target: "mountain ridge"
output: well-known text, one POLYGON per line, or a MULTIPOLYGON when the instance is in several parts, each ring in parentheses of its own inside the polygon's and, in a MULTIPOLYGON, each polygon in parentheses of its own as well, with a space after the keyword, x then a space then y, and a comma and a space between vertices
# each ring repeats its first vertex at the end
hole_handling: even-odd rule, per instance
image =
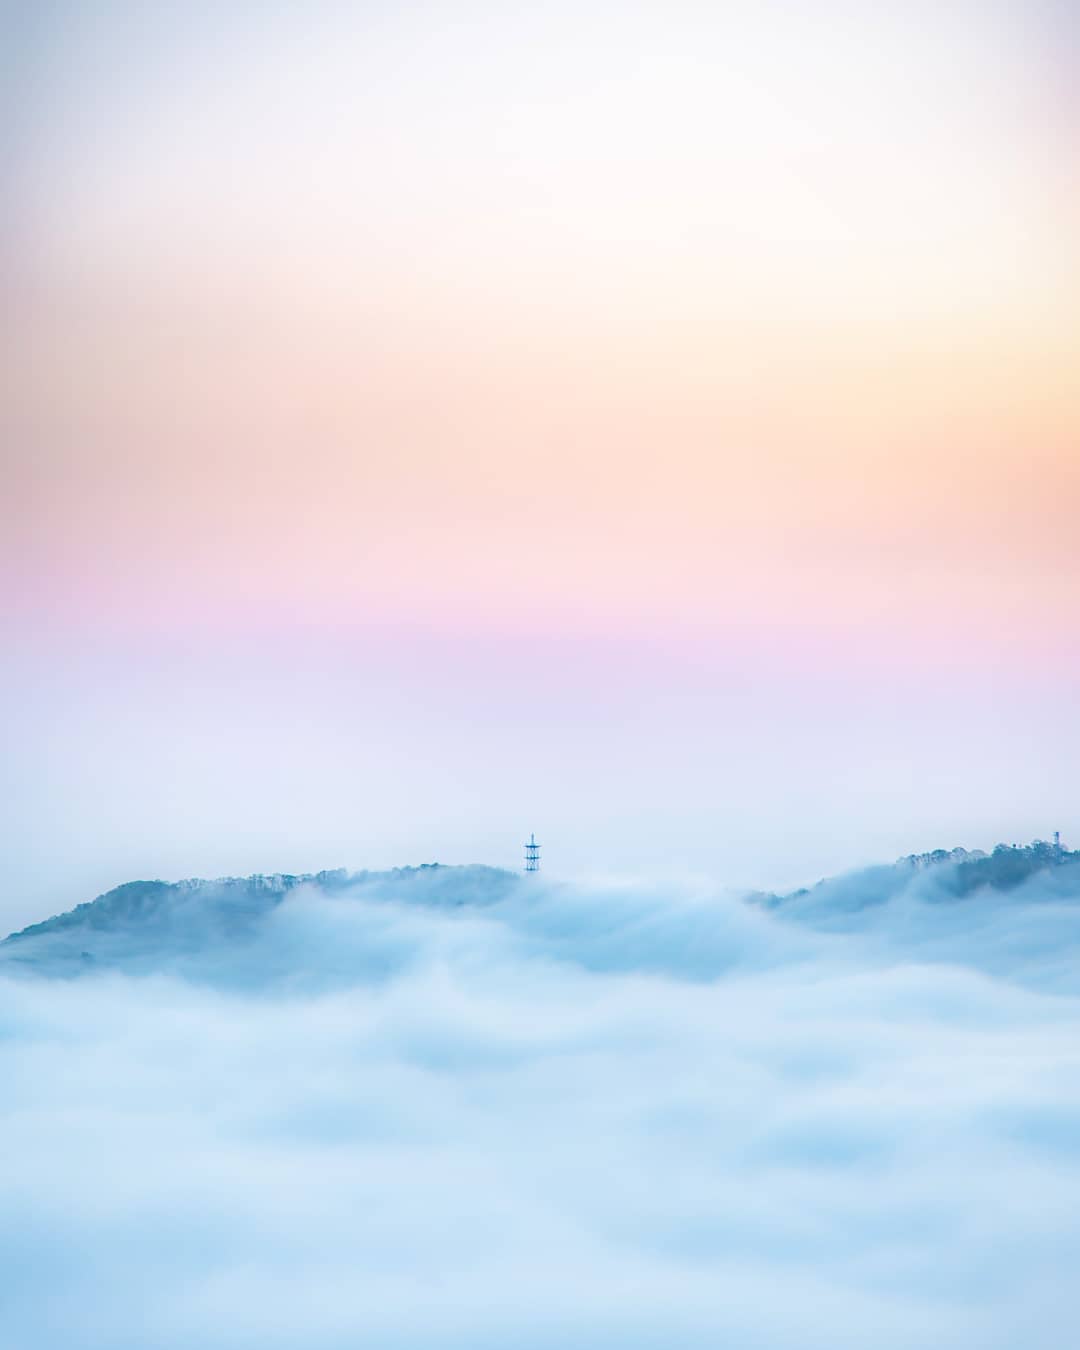
POLYGON ((1045 899, 1058 893, 1063 899, 1080 890, 1080 851, 1070 851, 1055 841, 1035 840, 1030 845, 999 844, 990 852, 960 848, 905 855, 890 864, 879 864, 821 879, 816 883, 784 894, 757 892, 748 899, 782 916, 806 917, 813 911, 838 914, 881 906, 903 893, 933 905, 969 901, 982 894, 1004 896, 1035 885, 1041 876, 1047 882, 1045 899))
MULTIPOLYGON (((252 874, 246 877, 188 878, 170 882, 159 879, 133 880, 119 885, 86 902, 15 931, 0 939, 0 948, 29 940, 81 929, 104 932, 125 921, 167 919, 170 903, 199 897, 216 903, 220 913, 241 919, 254 917, 273 909, 292 892, 304 886, 314 886, 325 894, 357 890, 375 891, 417 881, 432 883, 467 872, 472 882, 481 881, 491 893, 499 890, 518 874, 480 864, 450 865, 433 862, 384 870, 349 872, 346 868, 326 869, 313 873, 252 874)), ((439 898, 437 884, 433 894, 415 896, 423 902, 439 898)))
MULTIPOLYGON (((0 967, 10 972, 41 970, 76 976, 88 970, 187 971, 221 981, 289 979, 339 965, 346 976, 365 961, 372 970, 392 969, 400 953, 379 934, 388 922, 411 924, 408 911, 479 912, 517 895, 538 894, 531 886, 521 893, 522 874, 488 866, 429 863, 380 871, 331 869, 310 873, 279 873, 210 879, 130 880, 72 909, 16 931, 0 941, 0 967), (312 934, 344 925, 357 945, 349 957, 312 934)), ((1038 839, 1028 846, 999 845, 990 853, 957 849, 907 855, 893 862, 842 873, 785 895, 756 892, 739 897, 750 909, 763 909, 798 928, 822 931, 877 929, 907 923, 913 908, 937 914, 933 931, 976 927, 1001 906, 1034 913, 1048 904, 1074 904, 1080 896, 1080 854, 1038 839)), ((726 922, 720 900, 691 916, 674 895, 666 908, 692 925, 705 924, 714 941, 726 922)), ((572 903, 564 886, 542 891, 565 916, 556 926, 590 921, 591 906, 572 903)), ((531 907, 512 906, 505 914, 510 930, 529 928, 531 907)))

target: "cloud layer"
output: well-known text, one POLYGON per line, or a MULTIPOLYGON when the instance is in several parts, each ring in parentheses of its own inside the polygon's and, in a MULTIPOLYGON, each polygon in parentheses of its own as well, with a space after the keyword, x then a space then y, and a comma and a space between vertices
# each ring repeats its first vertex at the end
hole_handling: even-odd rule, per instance
POLYGON ((1080 1253, 1080 910, 1073 895, 1037 889, 946 906, 917 879, 868 909, 850 905, 839 923, 837 896, 817 895, 811 924, 716 894, 634 886, 492 885, 465 869, 424 880, 425 893, 397 878, 352 887, 298 887, 241 934, 188 942, 182 954, 127 923, 112 958, 78 980, 21 973, 0 976, 0 1309, 9 1342, 27 1350, 186 1350, 190 1347, 670 1347, 1059 1346, 1072 1319, 1071 1281, 1080 1253))

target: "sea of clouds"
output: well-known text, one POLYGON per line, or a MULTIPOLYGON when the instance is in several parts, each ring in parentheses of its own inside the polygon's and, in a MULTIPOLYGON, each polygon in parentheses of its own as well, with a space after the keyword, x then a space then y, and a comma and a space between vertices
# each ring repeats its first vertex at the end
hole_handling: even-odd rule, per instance
POLYGON ((558 884, 531 877, 492 887, 490 874, 463 868, 426 878, 340 887, 301 886, 233 932, 203 921, 200 896, 169 938, 134 921, 94 939, 109 955, 78 974, 0 964, 0 1344, 13 1350, 339 1350, 453 1347, 457 1350, 760 1348, 1060 1347, 1072 1343, 1080 1251, 1080 898, 1042 876, 1018 891, 945 901, 927 874, 860 873, 774 909, 702 887, 558 884))

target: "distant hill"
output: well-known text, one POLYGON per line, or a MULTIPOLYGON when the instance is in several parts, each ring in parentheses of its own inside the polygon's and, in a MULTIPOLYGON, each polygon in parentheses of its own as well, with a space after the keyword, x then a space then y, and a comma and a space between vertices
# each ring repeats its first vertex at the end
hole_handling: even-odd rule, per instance
POLYGON ((516 874, 485 866, 456 867, 432 863, 380 872, 335 870, 308 874, 281 874, 176 881, 141 880, 125 883, 87 903, 20 930, 0 941, 0 969, 47 966, 53 972, 79 973, 87 968, 116 965, 152 969, 217 952, 225 961, 263 937, 274 914, 290 896, 302 892, 312 901, 348 900, 404 903, 446 908, 490 904, 507 896, 519 880, 516 874))
MULTIPOLYGON (((657 962, 642 934, 653 925, 674 943, 661 949, 662 959, 687 969, 686 944, 708 955, 698 966, 710 974, 723 968, 738 897, 703 897, 702 904, 648 885, 633 899, 612 903, 584 887, 523 888, 522 875, 484 866, 445 866, 434 863, 379 872, 332 871, 237 878, 131 881, 71 910, 12 934, 0 943, 0 972, 77 976, 95 971, 180 975, 226 987, 344 983, 359 976, 377 981, 413 958, 406 933, 426 923, 419 910, 469 912, 538 893, 548 900, 543 915, 529 904, 508 904, 499 910, 508 932, 551 944, 550 951, 617 967, 623 962, 646 969, 657 962), (622 933, 614 954, 595 935, 622 933)), ((937 850, 835 876, 789 894, 755 894, 742 898, 785 919, 818 931, 890 931, 895 947, 921 951, 950 933, 972 935, 1001 909, 1035 918, 1049 903, 1076 906, 1080 900, 1080 854, 1040 840, 1024 847, 1000 845, 992 851, 937 850)))
MULTIPOLYGON (((931 866, 944 861, 956 864, 943 877, 946 886, 958 897, 967 896, 984 887, 1004 892, 1021 885, 1038 873, 1058 868, 1073 868, 1080 864, 1080 851, 1070 851, 1047 841, 1037 840, 1026 846, 998 844, 989 855, 981 852, 965 854, 964 850, 954 850, 946 860, 940 860, 936 854, 929 855, 931 866)), ((925 854, 899 860, 914 866, 927 866, 925 854)))
POLYGON ((819 881, 816 885, 785 894, 759 894, 752 898, 767 908, 847 912, 885 902, 904 891, 924 901, 946 902, 976 897, 980 892, 1007 893, 1042 881, 1047 896, 1071 897, 1080 894, 1080 851, 1071 851, 1053 843, 1037 839, 1028 845, 998 844, 991 853, 961 848, 906 855, 890 865, 879 865, 819 881))
POLYGON ((69 931, 106 932, 120 925, 134 923, 149 925, 168 921, 171 910, 195 896, 216 905, 224 919, 232 917, 237 924, 276 905, 290 891, 299 885, 311 883, 328 889, 346 883, 348 874, 342 870, 298 875, 255 875, 245 878, 189 879, 171 883, 160 880, 137 880, 122 884, 90 901, 9 935, 0 945, 20 942, 69 931))

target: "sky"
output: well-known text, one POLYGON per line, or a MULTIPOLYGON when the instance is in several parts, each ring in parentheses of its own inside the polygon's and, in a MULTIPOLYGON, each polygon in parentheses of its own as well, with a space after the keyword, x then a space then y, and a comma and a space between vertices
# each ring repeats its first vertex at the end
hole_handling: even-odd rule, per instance
POLYGON ((25 924, 130 878, 480 860, 514 866, 531 830, 559 875, 706 875, 739 885, 796 883, 873 857, 1074 831, 1077 823, 1080 417, 1075 396, 1077 126, 1071 5, 978 3, 484 4, 31 4, 3 3, 0 275, 4 377, 0 540, 6 890, 0 926, 25 924))
POLYGON ((234 1350, 356 1347, 549 1350, 569 1344, 647 1350, 735 1345, 752 1350, 905 1350, 909 1347, 1058 1350, 1075 1322, 1075 1270, 1080 1251, 1080 900, 1074 865, 1038 874, 1023 889, 948 901, 934 871, 855 877, 787 910, 765 910, 705 886, 566 884, 453 869, 336 888, 300 887, 238 928, 235 895, 217 908, 212 890, 170 893, 163 927, 146 914, 0 947, 0 1311, 11 1343, 27 1350, 234 1350), (56 965, 52 939, 67 944, 83 973, 56 965))

